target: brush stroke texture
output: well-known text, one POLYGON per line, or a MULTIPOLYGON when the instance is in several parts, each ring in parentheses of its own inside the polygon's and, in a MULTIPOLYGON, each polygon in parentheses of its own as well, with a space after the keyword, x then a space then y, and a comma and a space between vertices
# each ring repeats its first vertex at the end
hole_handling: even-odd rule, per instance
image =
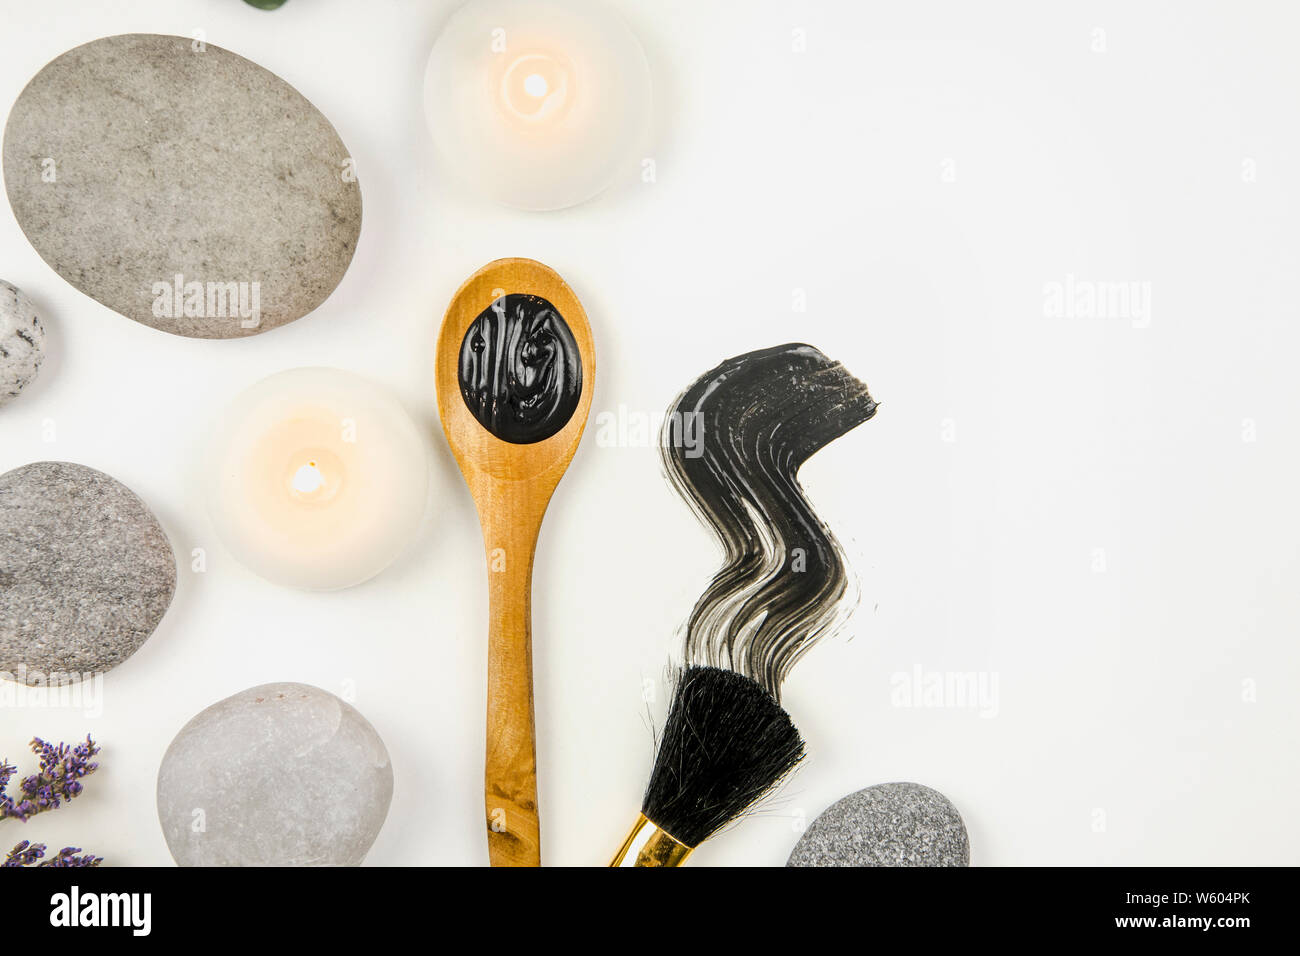
POLYGON ((724 549, 724 564, 692 611, 684 638, 685 664, 729 669, 751 678, 778 700, 781 684, 796 661, 835 624, 837 604, 846 591, 847 579, 840 546, 810 505, 797 478, 799 468, 813 453, 873 416, 877 406, 863 383, 813 346, 794 343, 748 353, 727 360, 695 381, 675 402, 665 424, 662 449, 670 481, 718 537, 724 549))

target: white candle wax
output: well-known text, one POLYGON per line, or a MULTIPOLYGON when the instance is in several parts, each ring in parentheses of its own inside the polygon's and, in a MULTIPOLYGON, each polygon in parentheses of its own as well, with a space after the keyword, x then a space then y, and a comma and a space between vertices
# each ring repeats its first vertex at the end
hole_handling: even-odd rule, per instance
POLYGON ((651 117, 651 80, 645 55, 632 31, 607 4, 578 0, 472 0, 453 14, 435 42, 426 73, 425 105, 429 126, 445 160, 459 175, 499 201, 522 208, 538 210, 561 208, 585 201, 612 184, 621 175, 634 182, 651 117))
POLYGON ((239 562, 275 583, 311 589, 337 589, 360 583, 386 568, 412 540, 427 505, 429 461, 427 447, 414 423, 395 399, 360 376, 336 369, 302 367, 273 375, 241 393, 223 417, 207 460, 209 512, 221 538, 239 562))

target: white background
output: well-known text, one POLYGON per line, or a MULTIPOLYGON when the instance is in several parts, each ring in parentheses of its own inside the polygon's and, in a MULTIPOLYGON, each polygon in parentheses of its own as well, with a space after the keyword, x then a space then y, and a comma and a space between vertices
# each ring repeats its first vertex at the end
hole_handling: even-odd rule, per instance
POLYGON ((49 357, 37 383, 0 413, 0 471, 45 458, 78 461, 117 476, 156 510, 182 562, 176 601, 153 638, 106 679, 103 717, 47 708, 0 708, 0 753, 18 759, 28 737, 100 739, 103 765, 76 804, 0 834, 90 848, 116 865, 170 863, 153 807, 156 767, 174 732, 209 703, 256 683, 291 679, 345 692, 381 733, 393 757, 397 792, 369 864, 484 864, 481 819, 486 593, 477 519, 437 424, 432 375, 436 326, 457 284, 491 258, 529 255, 556 267, 583 300, 597 336, 599 374, 591 427, 551 507, 539 547, 534 616, 544 857, 551 864, 604 864, 635 818, 653 747, 642 682, 656 680, 655 724, 664 712, 662 670, 680 625, 719 560, 713 544, 662 478, 655 449, 598 443, 595 416, 607 410, 656 415, 694 377, 730 354, 798 339, 814 343, 867 381, 882 405, 876 418, 819 454, 803 471, 807 492, 845 544, 861 582, 861 606, 845 630, 796 667, 784 696, 812 754, 774 803, 697 851, 694 865, 782 864, 804 818, 870 783, 910 779, 944 791, 966 816, 976 864, 1296 864, 1297 715, 1297 418, 1300 11, 1291 3, 618 2, 646 46, 656 81, 655 183, 629 182, 576 210, 529 215, 486 204, 444 179, 421 114, 424 59, 453 2, 294 0, 271 14, 232 0, 2 2, 0 96, 4 110, 46 61, 83 41, 127 31, 205 35, 288 79, 332 121, 357 161, 366 211, 358 253, 339 289, 314 315, 260 337, 223 343, 170 337, 117 316, 60 280, 29 247, 7 208, 0 215, 0 275, 32 295, 49 327, 49 357), (438 500, 413 552, 369 584, 323 596, 277 588, 237 566, 216 540, 195 487, 206 423, 243 387, 279 369, 313 364, 347 367, 390 385, 430 437, 438 500), (1047 316, 1044 287, 1075 280, 1150 283, 1151 321, 1047 316), (997 709, 898 707, 896 676, 915 670, 996 677, 997 709), (205 547, 208 572, 190 573, 188 555, 205 547))

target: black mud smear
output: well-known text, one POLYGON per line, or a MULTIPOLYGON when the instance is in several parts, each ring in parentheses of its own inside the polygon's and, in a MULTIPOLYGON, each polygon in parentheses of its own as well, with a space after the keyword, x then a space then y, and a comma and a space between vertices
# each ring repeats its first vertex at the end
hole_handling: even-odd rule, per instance
POLYGON ((803 344, 788 344, 733 357, 700 377, 678 398, 666 420, 662 452, 671 482, 716 534, 725 550, 725 563, 696 604, 688 622, 684 652, 685 664, 729 669, 752 679, 776 699, 790 667, 836 622, 836 607, 848 584, 841 548, 809 503, 797 478, 800 467, 812 454, 873 416, 877 407, 864 384, 816 348, 803 344))

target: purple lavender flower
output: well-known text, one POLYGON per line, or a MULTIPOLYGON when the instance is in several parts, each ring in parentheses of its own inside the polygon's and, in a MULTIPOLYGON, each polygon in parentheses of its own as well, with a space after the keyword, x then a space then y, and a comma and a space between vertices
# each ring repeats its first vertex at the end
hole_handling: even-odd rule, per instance
POLYGON ((7 867, 20 867, 33 865, 44 856, 45 848, 43 844, 30 844, 29 841, 23 840, 16 845, 9 853, 2 866, 7 867))
MULTIPOLYGON (((30 746, 39 761, 39 772, 21 780, 16 798, 5 791, 18 769, 4 760, 0 760, 0 820, 11 818, 25 821, 40 811, 58 808, 62 802, 71 800, 83 791, 81 778, 95 771, 99 765, 91 760, 101 750, 88 735, 85 742, 72 747, 62 743, 54 745, 34 737, 30 746)), ((65 847, 50 859, 45 859, 46 844, 34 844, 24 840, 15 845, 5 858, 0 867, 94 867, 102 863, 102 858, 87 854, 81 855, 81 847, 65 847)))
POLYGON ((98 867, 103 859, 90 854, 78 855, 82 848, 74 847, 65 847, 52 859, 41 862, 38 866, 45 867, 98 867))
POLYGON ((81 847, 65 847, 54 857, 48 860, 44 860, 46 849, 45 844, 32 844, 24 840, 17 844, 9 853, 5 861, 0 863, 0 867, 95 867, 101 864, 103 859, 89 854, 80 855, 81 847))
POLYGON ((71 800, 82 792, 83 788, 80 778, 94 772, 99 765, 91 759, 101 750, 88 735, 85 742, 72 747, 62 743, 55 745, 33 737, 30 747, 39 760, 39 772, 23 779, 18 787, 20 792, 16 797, 4 792, 17 767, 0 761, 0 819, 13 818, 25 821, 36 813, 57 808, 65 801, 71 800))

